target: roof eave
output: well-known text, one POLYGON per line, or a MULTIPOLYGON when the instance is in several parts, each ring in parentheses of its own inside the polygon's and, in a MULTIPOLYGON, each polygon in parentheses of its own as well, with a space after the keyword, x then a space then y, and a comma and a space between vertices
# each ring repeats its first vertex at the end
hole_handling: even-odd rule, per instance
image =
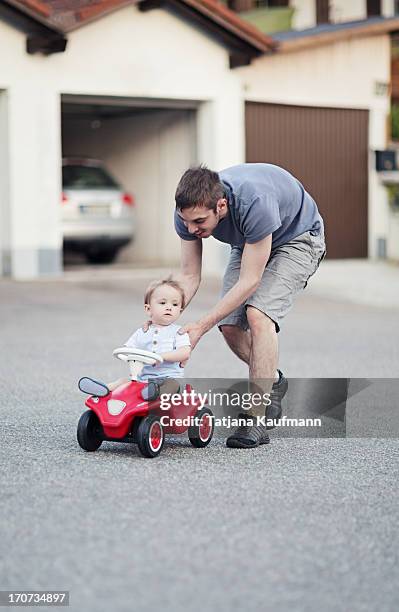
POLYGON ((40 2, 33 2, 30 4, 23 3, 18 0, 4 0, 0 5, 0 18, 14 27, 27 35, 26 42, 26 50, 28 54, 40 53, 47 55, 65 51, 67 42, 63 32, 49 21, 48 14, 44 5, 42 9, 40 2))
MULTIPOLYGON (((245 31, 232 23, 227 22, 223 17, 211 12, 209 8, 197 0, 184 0, 184 2, 177 0, 141 0, 138 5, 139 10, 143 11, 147 11, 158 8, 169 10, 177 15, 201 26, 211 35, 220 40, 229 51, 231 68, 247 65, 255 58, 265 53, 272 53, 278 45, 273 40, 259 32, 245 31)), ((253 27, 244 29, 251 31, 253 27)))
POLYGON ((27 34, 27 52, 49 54, 64 51, 67 43, 66 34, 97 20, 126 6, 137 5, 142 12, 157 8, 169 10, 201 27, 225 46, 229 50, 231 68, 247 65, 255 58, 261 55, 274 52, 279 44, 250 24, 244 21, 226 7, 213 0, 109 0, 105 3, 88 6, 76 11, 75 20, 67 19, 65 15, 51 12, 41 0, 5 0, 0 6, 0 15, 14 26, 27 34))
POLYGON ((367 24, 363 26, 359 26, 342 30, 330 32, 324 32, 300 38, 289 40, 280 40, 277 49, 279 53, 287 53, 300 51, 347 40, 351 40, 355 38, 369 37, 387 34, 394 32, 399 31, 399 18, 397 19, 392 19, 386 22, 367 24))
POLYGON ((125 7, 130 5, 134 6, 138 4, 140 0, 115 0, 112 4, 105 7, 101 5, 90 5, 75 12, 80 20, 69 26, 63 26, 62 30, 66 33, 69 33, 96 21, 125 7))

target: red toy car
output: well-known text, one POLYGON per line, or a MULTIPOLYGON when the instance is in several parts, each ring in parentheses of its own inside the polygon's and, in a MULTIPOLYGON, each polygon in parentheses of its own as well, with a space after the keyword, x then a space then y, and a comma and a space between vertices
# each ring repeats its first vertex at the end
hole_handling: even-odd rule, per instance
POLYGON ((206 407, 199 409, 200 403, 195 397, 189 384, 178 392, 187 391, 178 397, 174 397, 173 404, 166 410, 162 408, 157 386, 153 383, 139 382, 137 378, 144 364, 152 365, 156 362, 162 362, 162 357, 154 353, 133 348, 123 347, 113 350, 113 355, 129 364, 131 381, 117 387, 114 391, 110 391, 106 385, 89 378, 80 378, 79 389, 91 395, 85 403, 89 410, 83 413, 78 423, 77 434, 78 443, 85 451, 96 451, 104 441, 113 441, 137 444, 142 455, 151 458, 157 456, 161 452, 166 434, 181 434, 188 430, 188 438, 194 447, 206 447, 213 437, 214 421, 212 411, 206 407))

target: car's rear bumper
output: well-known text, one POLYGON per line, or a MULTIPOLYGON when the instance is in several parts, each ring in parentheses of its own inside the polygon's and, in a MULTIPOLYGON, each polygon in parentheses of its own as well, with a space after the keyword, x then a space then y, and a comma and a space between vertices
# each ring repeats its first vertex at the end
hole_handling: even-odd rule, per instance
POLYGON ((71 222, 63 222, 62 227, 64 247, 73 250, 87 250, 93 247, 119 248, 128 244, 133 238, 133 223, 128 223, 125 218, 122 222, 118 220, 111 223, 109 221, 102 223, 98 222, 94 223, 71 222))
POLYGON ((95 238, 102 239, 103 237, 112 238, 132 238, 134 230, 134 224, 125 219, 121 220, 114 220, 110 222, 109 220, 102 222, 98 219, 95 223, 91 222, 83 222, 80 220, 62 221, 62 232, 65 239, 91 239, 95 238))
POLYGON ((126 237, 97 236, 93 237, 81 237, 77 238, 68 237, 64 237, 63 244, 66 249, 73 251, 88 251, 94 248, 98 248, 98 247, 110 249, 118 249, 130 243, 133 237, 132 236, 126 237))

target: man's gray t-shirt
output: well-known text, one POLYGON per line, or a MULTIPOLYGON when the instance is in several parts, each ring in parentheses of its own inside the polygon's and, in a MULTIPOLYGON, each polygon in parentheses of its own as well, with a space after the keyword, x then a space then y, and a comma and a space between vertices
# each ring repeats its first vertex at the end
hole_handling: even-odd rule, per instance
MULTIPOLYGON (((218 240, 232 245, 243 247, 245 243, 256 243, 272 233, 272 248, 279 247, 307 231, 318 234, 324 231, 323 222, 314 200, 297 179, 284 169, 271 164, 258 163, 237 165, 219 172, 219 176, 225 187, 225 192, 228 203, 228 214, 218 224, 212 234, 218 240)), ((198 238, 189 233, 182 220, 175 211, 175 228, 178 235, 184 240, 197 240, 198 238)))

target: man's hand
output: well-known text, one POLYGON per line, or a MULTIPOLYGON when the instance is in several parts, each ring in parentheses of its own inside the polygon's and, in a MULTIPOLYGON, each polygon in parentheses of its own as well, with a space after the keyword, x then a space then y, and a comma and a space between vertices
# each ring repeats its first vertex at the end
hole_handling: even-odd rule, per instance
POLYGON ((178 334, 188 333, 190 339, 191 345, 191 350, 193 350, 201 338, 207 331, 198 321, 193 323, 189 323, 183 326, 179 329, 178 334))
POLYGON ((147 332, 149 328, 152 323, 152 321, 150 320, 148 320, 143 324, 142 329, 145 334, 147 332))

